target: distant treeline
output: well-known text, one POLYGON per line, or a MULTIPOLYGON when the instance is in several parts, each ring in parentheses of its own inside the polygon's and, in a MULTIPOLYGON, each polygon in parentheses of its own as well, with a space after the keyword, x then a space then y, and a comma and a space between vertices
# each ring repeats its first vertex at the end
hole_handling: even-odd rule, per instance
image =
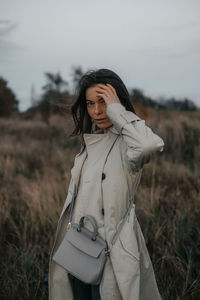
POLYGON ((188 111, 193 111, 198 109, 194 102, 191 100, 187 98, 181 99, 177 99, 174 97, 166 99, 162 98, 158 100, 152 99, 151 97, 145 96, 142 90, 138 89, 132 89, 130 92, 130 96, 132 104, 142 104, 140 105, 156 108, 160 108, 169 110, 188 111))
MULTIPOLYGON (((18 114, 24 115, 30 118, 37 112, 40 112, 44 119, 48 122, 49 117, 51 114, 60 113, 63 107, 67 104, 72 104, 75 98, 74 92, 76 88, 78 82, 81 77, 84 73, 81 67, 80 66, 76 67, 72 67, 72 74, 71 72, 73 87, 73 91, 70 90, 68 82, 62 78, 61 74, 59 73, 54 74, 49 72, 45 73, 46 80, 46 84, 42 88, 42 93, 38 98, 35 94, 34 89, 31 90, 31 107, 27 109, 27 111, 23 113, 19 113, 19 101, 16 97, 14 92, 8 86, 8 82, 2 77, 0 77, 0 117, 9 117, 13 115, 13 113, 18 114)), ((147 107, 152 107, 158 109, 162 109, 184 111, 193 111, 199 109, 192 100, 186 98, 182 99, 168 98, 164 98, 157 100, 145 95, 143 91, 137 88, 129 89, 130 99, 133 105, 137 105, 138 104, 147 107)))

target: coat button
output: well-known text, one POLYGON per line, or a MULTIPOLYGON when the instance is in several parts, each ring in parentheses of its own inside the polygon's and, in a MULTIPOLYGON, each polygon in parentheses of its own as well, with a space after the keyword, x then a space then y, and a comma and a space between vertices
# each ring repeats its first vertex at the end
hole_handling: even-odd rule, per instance
POLYGON ((106 177, 105 173, 102 173, 102 179, 103 181, 106 177))
POLYGON ((104 209, 102 207, 101 212, 103 216, 104 214, 104 209))

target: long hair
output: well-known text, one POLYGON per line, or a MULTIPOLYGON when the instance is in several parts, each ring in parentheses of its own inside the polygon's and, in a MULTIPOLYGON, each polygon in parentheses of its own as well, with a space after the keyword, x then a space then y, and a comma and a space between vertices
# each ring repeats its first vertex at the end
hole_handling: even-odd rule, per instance
POLYGON ((100 69, 96 71, 91 70, 85 73, 80 79, 77 85, 76 90, 76 102, 72 105, 71 110, 73 118, 75 124, 75 128, 71 135, 79 135, 85 133, 91 133, 92 126, 92 122, 87 110, 85 94, 86 93, 86 89, 100 83, 106 84, 107 83, 111 84, 115 89, 121 103, 126 109, 135 113, 134 109, 131 103, 128 91, 120 77, 112 71, 107 69, 100 69))
POLYGON ((80 79, 77 85, 76 90, 76 99, 75 103, 71 107, 72 116, 75 124, 75 128, 71 135, 72 136, 77 135, 81 135, 82 140, 82 144, 84 144, 83 137, 83 133, 92 133, 92 122, 90 117, 87 111, 86 98, 86 89, 90 87, 94 86, 99 83, 105 84, 108 83, 112 85, 115 89, 119 99, 122 105, 129 111, 135 113, 134 109, 131 103, 128 91, 120 77, 114 72, 108 69, 100 69, 95 71, 93 70, 87 71, 80 79))

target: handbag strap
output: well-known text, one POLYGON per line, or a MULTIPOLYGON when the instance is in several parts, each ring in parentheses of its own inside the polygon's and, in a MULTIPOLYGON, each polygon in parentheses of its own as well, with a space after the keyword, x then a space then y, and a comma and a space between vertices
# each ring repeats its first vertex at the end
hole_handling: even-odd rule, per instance
MULTIPOLYGON (((74 189, 72 201, 70 207, 70 213, 68 226, 70 226, 72 222, 72 218, 74 206, 75 200, 77 196, 78 190, 77 186, 75 184, 74 189)), ((110 153, 115 143, 119 137, 121 135, 119 135, 118 134, 116 138, 112 144, 112 145, 107 154, 104 165, 105 165, 105 164, 110 153)))
MULTIPOLYGON (((122 218, 118 224, 120 225, 116 227, 118 228, 117 229, 111 241, 110 246, 109 245, 107 252, 106 250, 106 255, 109 255, 110 252, 120 233, 124 225, 131 210, 134 204, 134 195, 131 195, 131 198, 129 199, 129 203, 128 207, 125 212, 122 218)), ((135 181, 133 187, 133 191, 137 192, 136 191, 137 187, 139 183, 142 173, 142 169, 143 171, 142 167, 138 172, 136 176, 135 181)))

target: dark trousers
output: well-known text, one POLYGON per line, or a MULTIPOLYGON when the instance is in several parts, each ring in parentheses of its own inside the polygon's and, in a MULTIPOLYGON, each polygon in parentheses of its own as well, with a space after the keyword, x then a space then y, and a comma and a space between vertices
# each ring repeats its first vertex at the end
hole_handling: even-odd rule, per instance
POLYGON ((94 285, 86 284, 78 279, 76 277, 72 276, 73 287, 75 298, 75 300, 101 300, 99 290, 99 285, 94 285))

